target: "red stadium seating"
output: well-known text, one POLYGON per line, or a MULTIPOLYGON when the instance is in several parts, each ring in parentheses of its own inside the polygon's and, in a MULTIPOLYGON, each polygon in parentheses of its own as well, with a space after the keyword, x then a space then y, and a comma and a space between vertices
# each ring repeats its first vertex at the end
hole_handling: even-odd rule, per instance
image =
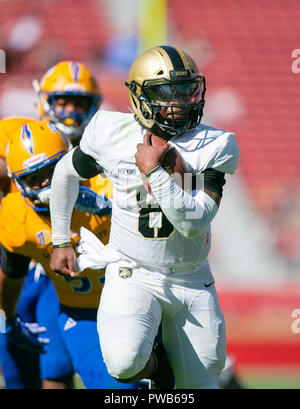
POLYGON ((69 0, 49 0, 37 2, 32 0, 11 0, 9 1, 1 1, 0 6, 0 23, 2 38, 7 34, 14 23, 23 16, 30 15, 37 16, 41 18, 44 30, 43 35, 43 40, 56 42, 59 46, 63 48, 63 57, 66 59, 72 59, 83 60, 90 57, 91 49, 101 51, 107 42, 110 31, 110 19, 107 18, 105 7, 101 7, 101 2, 94 0, 77 1, 69 0))
MULTIPOLYGON (((203 70, 207 78, 208 91, 206 99, 217 88, 230 87, 243 96, 247 107, 247 115, 243 120, 232 123, 230 129, 236 132, 241 150, 240 171, 254 197, 260 186, 283 182, 292 185, 300 180, 300 141, 297 123, 299 115, 300 85, 300 75, 292 72, 292 50, 300 47, 299 25, 300 13, 299 2, 295 0, 282 1, 278 0, 189 0, 187 8, 181 0, 173 0, 169 3, 169 14, 186 50, 191 43, 194 56, 197 49, 197 41, 204 37, 211 45, 216 56, 208 65, 203 64, 203 70)), ((197 62, 201 68, 202 62, 199 56, 197 62)))

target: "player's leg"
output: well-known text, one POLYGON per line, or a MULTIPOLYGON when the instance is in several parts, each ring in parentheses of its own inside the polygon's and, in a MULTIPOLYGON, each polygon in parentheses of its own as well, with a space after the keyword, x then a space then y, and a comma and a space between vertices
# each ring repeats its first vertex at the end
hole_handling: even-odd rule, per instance
POLYGON ((137 278, 136 270, 134 270, 132 276, 125 278, 119 275, 120 266, 115 263, 108 266, 106 270, 106 279, 100 302, 98 313, 98 331, 104 360, 110 374, 121 381, 124 380, 133 380, 145 378, 152 372, 155 363, 151 357, 151 353, 154 341, 161 319, 161 306, 151 292, 145 289, 137 278))
POLYGON ((6 334, 4 333, 0 333, 0 364, 6 390, 7 389, 41 389, 41 384, 39 366, 39 357, 37 353, 24 350, 7 341, 6 334))
POLYGON ((73 379, 74 372, 71 358, 61 335, 58 322, 59 312, 59 302, 53 285, 50 279, 48 278, 44 281, 44 286, 37 303, 36 312, 37 321, 40 326, 46 327, 47 331, 39 336, 45 337, 50 339, 50 343, 45 346, 46 353, 40 355, 40 360, 41 376, 43 384, 43 389, 61 389, 74 388, 73 379))
POLYGON ((134 389, 138 388, 138 384, 122 384, 118 382, 108 373, 102 357, 97 329, 97 324, 96 320, 97 314, 97 310, 71 308, 63 307, 59 318, 60 328, 65 342, 72 359, 75 371, 78 373, 87 389, 134 389))
MULTIPOLYGON (((185 297, 182 301, 182 308, 175 312, 170 307, 164 305, 163 324, 163 337, 168 356, 176 379, 176 385, 177 389, 186 388, 202 389, 218 388, 220 374, 224 366, 226 354, 225 323, 223 315, 219 306, 216 291, 213 285, 206 289, 200 281, 199 285, 186 286, 184 291, 185 297)), ((182 288, 178 288, 178 296, 182 292, 182 288)))
MULTIPOLYGON (((8 341, 5 333, 0 333, 0 362, 6 389, 37 389, 41 388, 41 384, 39 362, 39 354, 34 352, 28 351, 20 348, 9 341, 8 341)), ((36 302, 37 299, 42 286, 41 282, 36 282, 34 278, 35 270, 35 264, 31 264, 27 274, 17 307, 17 315, 25 322, 35 322, 36 320, 35 314, 36 302)))
POLYGON ((219 384, 220 388, 225 389, 244 389, 245 387, 239 378, 239 377, 236 372, 235 365, 235 357, 233 356, 227 355, 226 358, 225 366, 222 371, 220 377, 219 384))

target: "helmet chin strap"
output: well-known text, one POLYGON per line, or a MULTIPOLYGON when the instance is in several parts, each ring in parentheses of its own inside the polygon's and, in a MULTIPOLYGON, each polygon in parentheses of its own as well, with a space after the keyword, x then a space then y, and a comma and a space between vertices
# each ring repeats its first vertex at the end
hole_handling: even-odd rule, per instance
POLYGON ((165 140, 169 140, 174 137, 179 137, 184 134, 184 133, 197 127, 201 120, 203 113, 204 100, 202 104, 195 104, 188 107, 188 111, 186 112, 186 116, 183 120, 179 119, 175 119, 174 117, 169 120, 162 117, 156 106, 156 115, 154 115, 154 124, 151 129, 151 131, 165 140))
POLYGON ((81 125, 78 127, 70 126, 62 124, 56 116, 55 117, 54 111, 51 107, 47 100, 42 96, 42 91, 39 84, 38 80, 34 79, 32 82, 33 87, 43 107, 43 109, 46 115, 50 117, 50 121, 55 125, 55 127, 67 137, 69 138, 73 137, 74 138, 78 138, 82 136, 83 132, 84 129, 88 122, 87 120, 83 121, 81 125))
POLYGON ((154 135, 158 136, 167 141, 171 139, 175 135, 170 134, 161 128, 158 123, 155 122, 153 126, 149 129, 154 135))

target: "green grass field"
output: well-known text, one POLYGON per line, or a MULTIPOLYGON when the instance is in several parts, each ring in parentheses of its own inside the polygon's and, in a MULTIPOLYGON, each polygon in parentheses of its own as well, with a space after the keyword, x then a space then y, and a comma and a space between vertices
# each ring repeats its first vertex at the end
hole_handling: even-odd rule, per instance
MULTIPOLYGON (((274 369, 262 368, 255 369, 254 367, 251 371, 247 371, 240 373, 240 378, 243 384, 246 389, 300 389, 300 372, 299 368, 295 368, 291 367, 289 371, 286 367, 282 372, 278 367, 274 372, 274 369)), ((76 389, 85 389, 79 376, 75 375, 75 385, 76 389)), ((4 388, 3 378, 0 375, 0 389, 4 388)))
POLYGON ((273 377, 271 378, 266 378, 262 379, 258 377, 259 378, 249 378, 245 379, 245 387, 249 389, 300 389, 300 375, 298 379, 290 378, 285 378, 285 379, 273 377))
POLYGON ((243 367, 238 369, 239 377, 246 388, 251 389, 300 389, 300 369, 299 365, 292 366, 278 365, 270 366, 263 366, 243 367))

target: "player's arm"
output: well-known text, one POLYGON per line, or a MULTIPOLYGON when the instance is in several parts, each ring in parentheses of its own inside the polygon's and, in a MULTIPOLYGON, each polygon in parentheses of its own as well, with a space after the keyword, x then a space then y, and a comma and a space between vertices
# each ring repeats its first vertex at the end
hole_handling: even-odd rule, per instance
POLYGON ((24 281, 27 271, 30 260, 31 259, 22 255, 12 253, 7 250, 4 246, 0 244, 1 254, 0 283, 0 308, 4 310, 7 318, 9 319, 14 317, 16 314, 17 303, 23 286, 24 281))
POLYGON ((52 241, 54 249, 51 258, 50 266, 52 270, 68 275, 72 275, 77 270, 76 265, 76 258, 74 250, 70 246, 70 227, 71 217, 75 202, 77 198, 79 189, 79 181, 85 179, 92 178, 103 170, 92 157, 84 153, 78 146, 64 156, 57 164, 54 172, 51 184, 50 212, 52 228, 52 241))
POLYGON ((46 338, 38 338, 39 334, 47 330, 43 327, 39 327, 37 323, 25 323, 16 315, 17 311, 17 305, 20 294, 23 287, 24 281, 28 268, 30 262, 30 258, 23 255, 10 252, 2 245, 0 243, 1 257, 0 280, 0 308, 5 312, 6 318, 6 335, 10 342, 24 349, 39 353, 45 353, 44 346, 50 341, 46 338))
POLYGON ((0 189, 1 191, 5 189, 6 188, 9 181, 9 176, 8 178, 7 172, 6 161, 4 157, 0 156, 0 189))
POLYGON ((165 215, 168 219, 181 234, 188 238, 193 238, 201 235, 211 222, 217 213, 222 194, 222 186, 225 182, 224 173, 210 169, 204 172, 204 190, 194 190, 191 194, 184 191, 168 174, 162 167, 159 167, 147 177, 149 183, 151 187, 152 192, 165 215))
POLYGON ((146 134, 143 144, 137 144, 136 162, 141 172, 145 174, 150 185, 152 192, 165 215, 175 228, 183 235, 188 238, 193 238, 201 235, 211 222, 217 213, 221 198, 222 192, 222 187, 225 183, 224 174, 211 169, 204 174, 204 190, 194 190, 191 194, 184 191, 169 175, 160 165, 161 157, 165 154, 166 147, 159 148, 152 146, 149 139, 146 134))
POLYGON ((6 157, 6 146, 9 139, 9 137, 10 133, 9 133, 7 128, 8 122, 5 118, 0 121, 0 191, 4 191, 7 187, 9 182, 9 178, 7 174, 6 157))

